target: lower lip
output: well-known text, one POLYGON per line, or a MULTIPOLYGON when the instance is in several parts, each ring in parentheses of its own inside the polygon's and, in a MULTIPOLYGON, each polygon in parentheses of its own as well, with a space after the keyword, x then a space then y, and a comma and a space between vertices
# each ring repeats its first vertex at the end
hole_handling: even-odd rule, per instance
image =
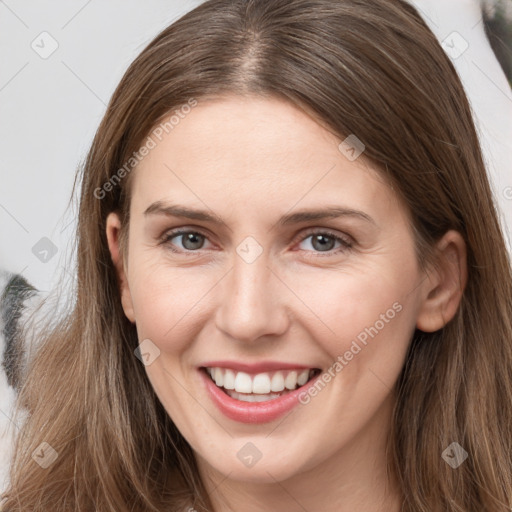
POLYGON ((251 424, 266 423, 274 420, 285 414, 301 403, 299 400, 299 395, 312 385, 320 375, 316 376, 303 386, 280 397, 263 402, 246 402, 234 399, 228 395, 214 383, 204 369, 199 369, 200 373, 207 390, 212 400, 224 415, 235 421, 251 424))

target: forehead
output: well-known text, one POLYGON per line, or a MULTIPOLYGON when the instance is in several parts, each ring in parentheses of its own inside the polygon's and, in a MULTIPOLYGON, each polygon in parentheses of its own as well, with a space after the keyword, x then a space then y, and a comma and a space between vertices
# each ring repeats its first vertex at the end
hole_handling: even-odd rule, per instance
POLYGON ((132 197, 142 208, 144 203, 166 197, 187 196, 196 204, 203 199, 214 203, 211 207, 220 207, 240 201, 248 210, 251 205, 261 210, 279 204, 281 208, 292 208, 298 201, 305 208, 310 201, 316 206, 319 200, 332 203, 350 201, 352 207, 361 207, 393 194, 381 175, 362 155, 352 162, 339 147, 342 139, 323 127, 311 117, 291 104, 279 98, 235 97, 198 101, 198 105, 177 119, 173 125, 150 135, 156 144, 133 172, 132 197))

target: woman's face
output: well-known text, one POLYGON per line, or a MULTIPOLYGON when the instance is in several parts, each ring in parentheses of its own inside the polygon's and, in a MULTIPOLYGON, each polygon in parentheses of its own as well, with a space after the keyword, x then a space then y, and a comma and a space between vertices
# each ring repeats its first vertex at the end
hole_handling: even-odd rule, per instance
MULTIPOLYGON (((312 119, 283 100, 227 97, 211 101, 201 101, 169 129, 152 133, 155 144, 133 172, 127 265, 122 286, 124 312, 136 325, 147 376, 164 407, 194 451, 202 469, 216 471, 242 481, 265 482, 280 481, 354 455, 375 457, 387 433, 393 400, 391 390, 401 370, 425 295, 424 276, 418 265, 408 215, 395 194, 378 173, 357 156, 361 144, 352 136, 353 151, 312 119), (212 368, 213 378, 228 391, 213 382, 204 368, 212 368)), ((110 215, 107 230, 115 226, 117 216, 110 215)))

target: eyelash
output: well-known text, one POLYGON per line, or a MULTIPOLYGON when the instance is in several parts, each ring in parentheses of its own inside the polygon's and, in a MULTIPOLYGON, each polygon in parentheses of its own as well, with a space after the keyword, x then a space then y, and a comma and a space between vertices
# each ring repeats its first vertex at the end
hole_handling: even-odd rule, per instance
MULTIPOLYGON (((324 251, 326 252, 318 251, 305 251, 308 252, 312 252, 321 257, 331 256, 350 251, 353 247, 353 243, 347 238, 341 237, 328 230, 320 230, 319 229, 310 232, 305 236, 297 241, 301 242, 314 235, 327 235, 329 238, 333 238, 335 242, 340 242, 341 246, 336 250, 324 251)), ((173 252, 181 254, 193 254, 198 252, 202 249, 200 249, 194 251, 190 250, 178 250, 172 247, 170 240, 181 234, 190 234, 190 233, 199 235, 207 239, 208 237, 199 231, 183 228, 179 228, 165 233, 161 240, 161 244, 168 245, 170 250, 173 252)))

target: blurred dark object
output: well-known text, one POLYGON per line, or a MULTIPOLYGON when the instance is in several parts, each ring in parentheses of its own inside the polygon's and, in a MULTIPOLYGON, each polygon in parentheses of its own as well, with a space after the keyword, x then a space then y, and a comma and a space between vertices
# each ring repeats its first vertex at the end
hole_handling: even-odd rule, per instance
POLYGON ((486 2, 483 7, 483 16, 485 32, 492 48, 512 88, 512 0, 498 0, 494 2, 486 2))

